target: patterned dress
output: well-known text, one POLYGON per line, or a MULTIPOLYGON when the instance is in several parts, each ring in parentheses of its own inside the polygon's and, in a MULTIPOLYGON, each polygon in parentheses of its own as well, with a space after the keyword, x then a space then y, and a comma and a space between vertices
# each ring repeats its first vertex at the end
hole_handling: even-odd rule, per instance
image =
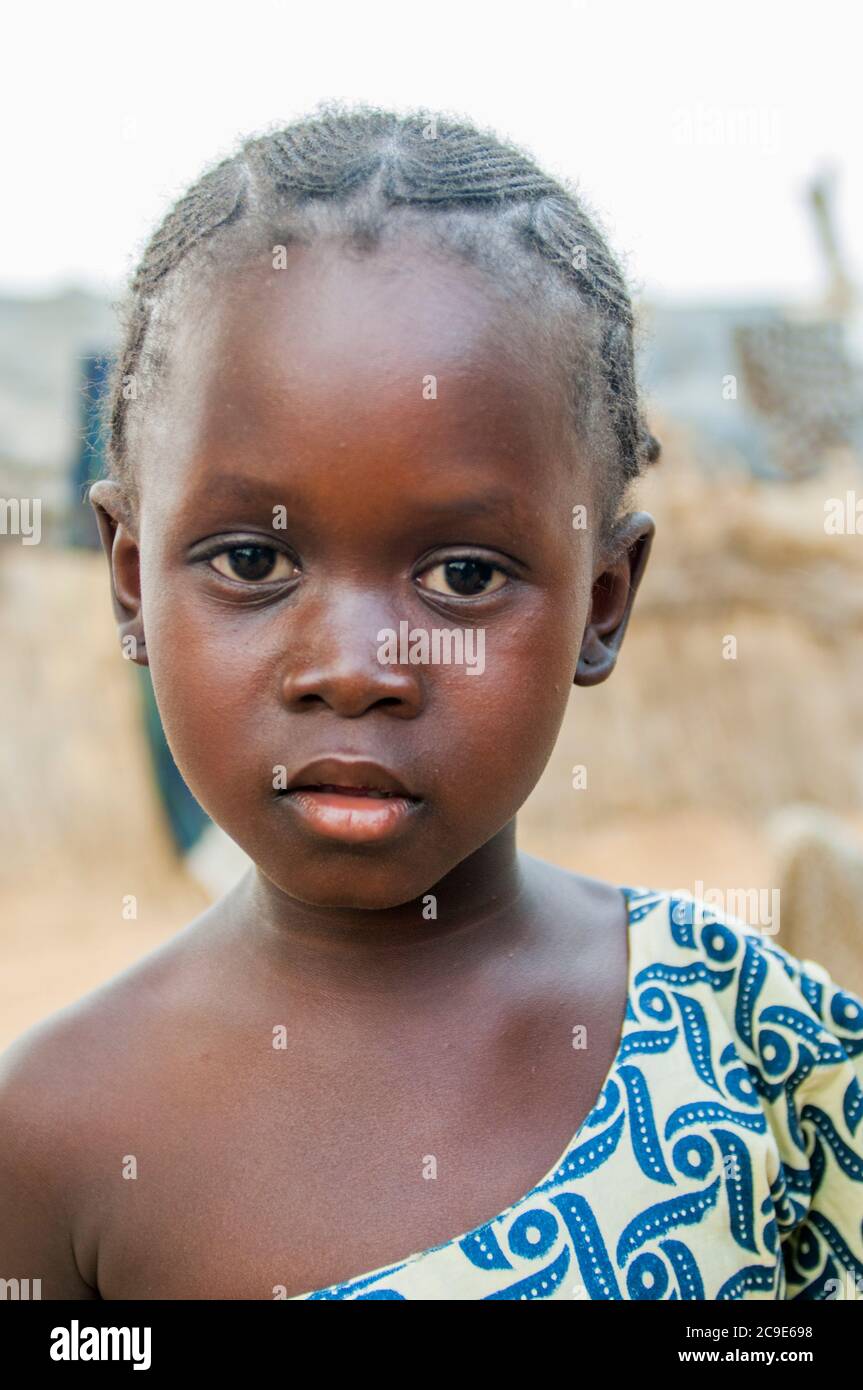
POLYGON ((600 1096, 554 1166, 529 1192, 488 1223, 406 1258, 327 1288, 296 1296, 303 1299, 536 1300, 770 1300, 863 1298, 863 999, 835 984, 823 966, 793 956, 768 935, 693 899, 627 887, 629 953, 627 1005, 623 1032, 600 1096))

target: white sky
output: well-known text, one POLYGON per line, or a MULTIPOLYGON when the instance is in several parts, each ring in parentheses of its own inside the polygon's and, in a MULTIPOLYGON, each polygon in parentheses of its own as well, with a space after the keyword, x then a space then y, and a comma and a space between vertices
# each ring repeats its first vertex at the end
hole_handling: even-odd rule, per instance
POLYGON ((401 108, 424 104, 464 114, 523 144, 554 172, 576 179, 603 219, 636 284, 664 297, 809 296, 822 288, 821 265, 801 190, 819 163, 830 162, 839 174, 837 213, 841 240, 856 279, 862 280, 863 164, 857 148, 861 136, 860 9, 848 0, 729 0, 709 5, 703 0, 438 0, 422 5, 403 0, 246 0, 217 8, 219 0, 147 0, 141 3, 59 2, 6 9, 1 104, 4 201, 0 292, 29 294, 77 283, 114 294, 146 236, 168 205, 208 162, 232 149, 237 137, 306 113, 322 98, 361 99, 401 108))

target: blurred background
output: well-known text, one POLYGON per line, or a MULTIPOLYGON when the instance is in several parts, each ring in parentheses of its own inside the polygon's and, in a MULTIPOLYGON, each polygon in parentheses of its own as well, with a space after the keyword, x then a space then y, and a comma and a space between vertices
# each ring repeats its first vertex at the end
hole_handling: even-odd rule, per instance
POLYGON ((863 992, 863 285, 859 75, 843 4, 727 3, 718 9, 667 0, 455 5, 331 4, 314 15, 293 4, 251 0, 227 14, 155 0, 142 12, 95 3, 44 7, 6 20, 10 59, 2 93, 5 204, 0 303, 0 1044, 131 963, 184 925, 245 871, 246 857, 212 825, 184 787, 165 744, 146 671, 121 658, 111 611, 107 568, 82 488, 103 469, 95 415, 117 333, 114 306, 147 236, 170 202, 240 136, 299 117, 325 97, 444 109, 486 124, 530 149, 551 171, 577 181, 623 257, 637 293, 644 389, 664 454, 641 488, 641 503, 657 516, 658 537, 617 671, 607 685, 575 692, 554 756, 519 821, 522 846, 537 855, 619 883, 691 892, 763 929, 795 954, 822 962, 844 986, 863 992))

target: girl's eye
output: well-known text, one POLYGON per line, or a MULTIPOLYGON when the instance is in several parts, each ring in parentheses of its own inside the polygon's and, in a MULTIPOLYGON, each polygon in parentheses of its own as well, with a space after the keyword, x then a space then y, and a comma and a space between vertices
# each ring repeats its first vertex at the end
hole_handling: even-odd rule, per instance
POLYGON ((211 566, 227 578, 249 582, 258 582, 277 579, 289 579, 295 577, 296 567, 288 555, 270 546, 249 544, 230 547, 209 557, 211 566), (282 573, 274 572, 280 562, 283 567, 282 573))
POLYGON ((507 581, 508 575, 497 566, 483 560, 469 557, 452 559, 434 566, 419 577, 422 586, 436 593, 460 597, 483 597, 501 588, 507 581))

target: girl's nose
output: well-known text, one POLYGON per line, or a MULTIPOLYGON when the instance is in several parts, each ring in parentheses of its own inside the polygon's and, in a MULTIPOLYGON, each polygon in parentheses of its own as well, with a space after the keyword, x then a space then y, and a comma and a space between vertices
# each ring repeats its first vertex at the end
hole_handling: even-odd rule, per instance
POLYGON ((341 717, 356 718, 376 707, 400 718, 415 718, 424 705, 424 680, 421 666, 380 660, 387 647, 376 636, 383 629, 363 622, 359 631, 356 622, 348 625, 336 622, 332 611, 323 618, 317 632, 309 634, 307 640, 300 639, 287 654, 280 692, 285 706, 294 712, 325 706, 341 717))
POLYGON ((376 706, 400 718, 413 718, 421 711, 423 700, 418 668, 377 667, 373 653, 371 660, 362 663, 345 657, 325 664, 317 662, 290 671, 284 678, 281 695, 286 706, 293 711, 320 706, 329 708, 341 717, 357 718, 376 706))

